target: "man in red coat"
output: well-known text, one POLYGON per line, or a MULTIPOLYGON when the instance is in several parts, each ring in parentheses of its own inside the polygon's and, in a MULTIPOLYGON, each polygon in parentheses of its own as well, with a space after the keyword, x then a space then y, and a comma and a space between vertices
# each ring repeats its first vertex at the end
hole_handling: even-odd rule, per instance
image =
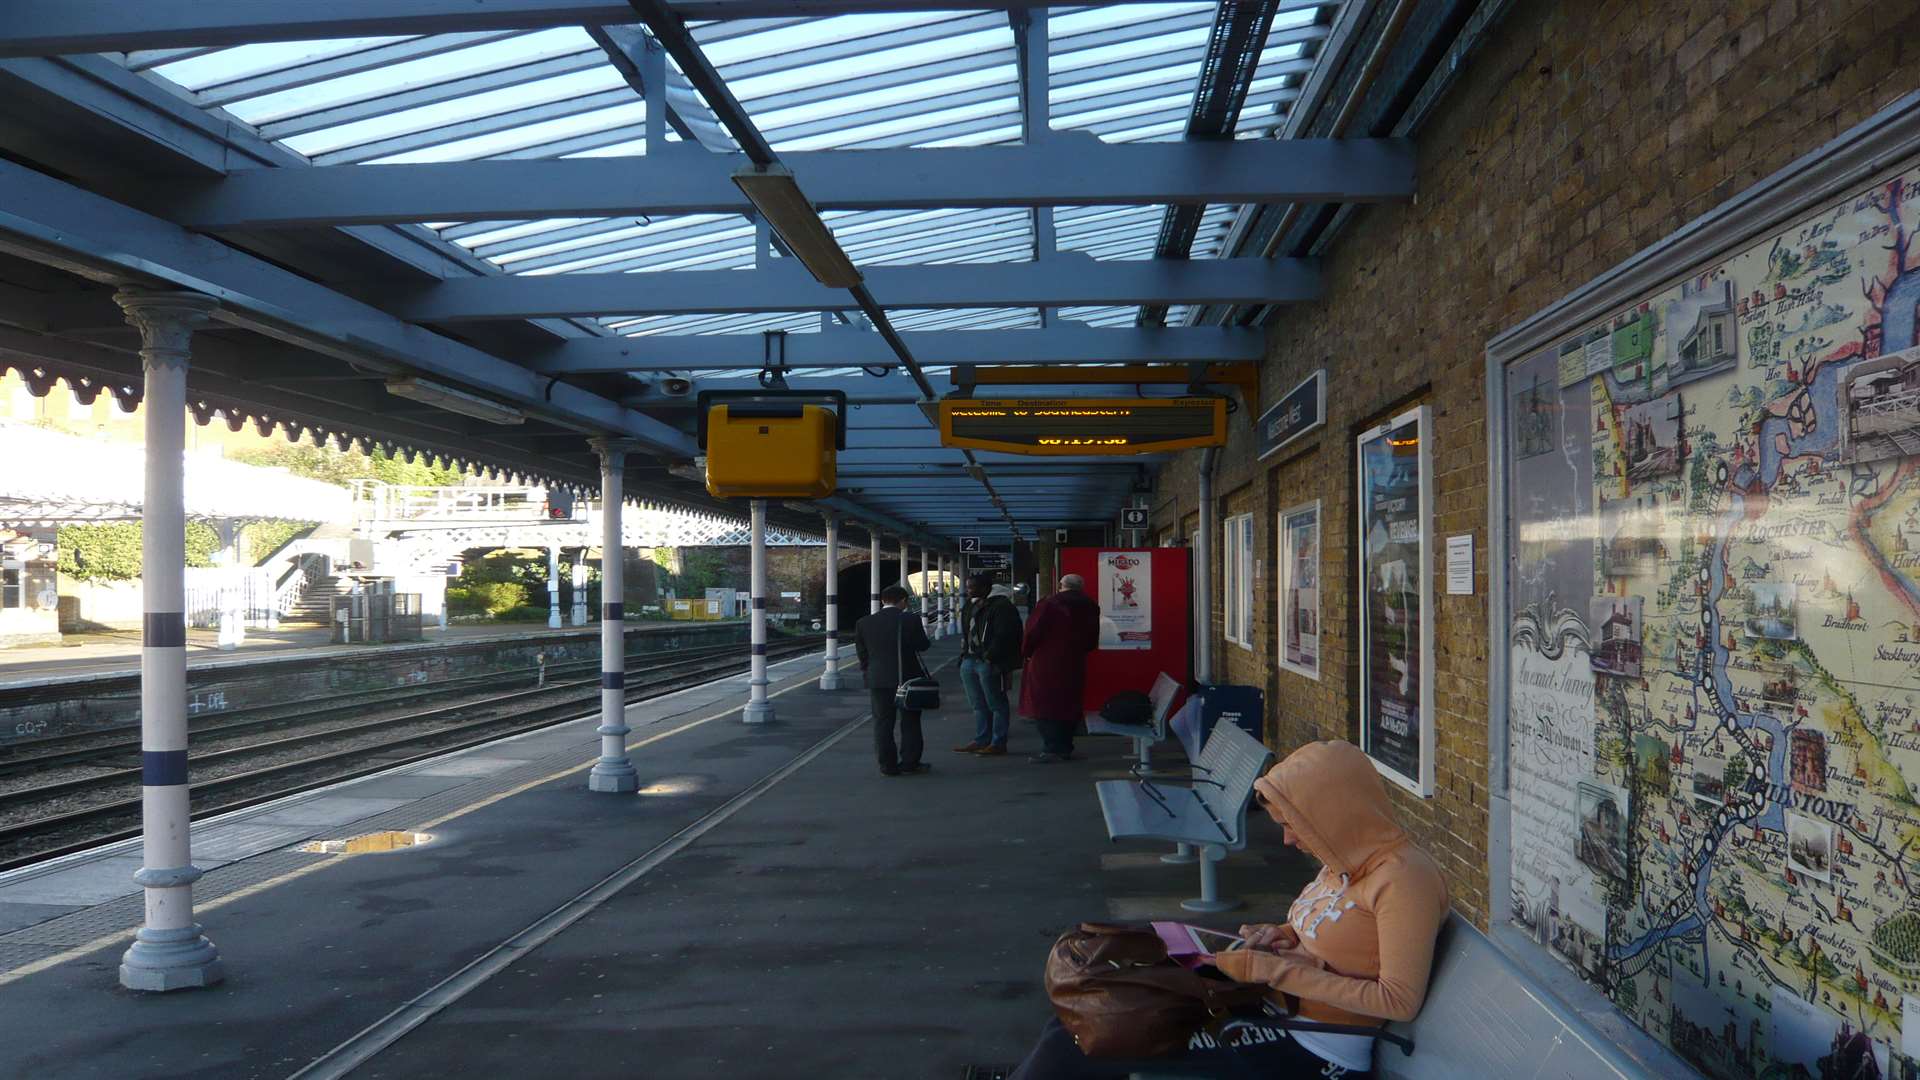
POLYGON ((1100 608, 1084 591, 1084 580, 1077 573, 1062 576, 1059 591, 1036 604, 1027 624, 1022 650, 1025 661, 1024 699, 1040 730, 1044 751, 1028 759, 1035 763, 1056 763, 1072 757, 1074 731, 1083 718, 1082 699, 1087 655, 1099 645, 1100 608))

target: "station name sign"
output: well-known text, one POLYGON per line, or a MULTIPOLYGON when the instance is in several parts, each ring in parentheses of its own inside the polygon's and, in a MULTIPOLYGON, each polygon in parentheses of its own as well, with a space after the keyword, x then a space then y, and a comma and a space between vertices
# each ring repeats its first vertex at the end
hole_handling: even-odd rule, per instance
POLYGON ((1183 397, 1179 398, 1149 398, 943 399, 939 406, 940 437, 944 446, 1033 455, 1133 455, 1223 444, 1227 438, 1225 398, 1183 397))
POLYGON ((1278 402, 1261 414, 1256 425, 1258 445, 1257 460, 1265 459, 1325 422, 1325 369, 1319 369, 1299 384, 1278 402))

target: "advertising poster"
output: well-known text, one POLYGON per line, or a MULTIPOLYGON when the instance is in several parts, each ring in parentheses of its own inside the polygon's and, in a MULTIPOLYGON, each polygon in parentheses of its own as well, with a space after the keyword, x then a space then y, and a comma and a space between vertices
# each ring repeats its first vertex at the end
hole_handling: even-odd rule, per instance
POLYGON ((1104 551, 1099 554, 1099 602, 1101 610, 1101 638, 1099 647, 1104 650, 1151 649, 1152 585, 1150 551, 1113 552, 1104 551))
MULTIPOLYGON (((1567 326, 1504 368, 1504 502, 1492 509, 1508 540, 1504 685, 1511 863, 1510 918, 1700 1072, 1717 1080, 1796 1076, 1912 1076, 1920 1040, 1920 913, 1908 884, 1920 868, 1920 827, 1911 793, 1920 786, 1920 318, 1920 242, 1915 244, 1920 161, 1845 193, 1706 262, 1675 268, 1670 283, 1567 326), (1591 333, 1607 327, 1604 353, 1591 333)), ((1387 511, 1367 542, 1369 602, 1403 551, 1387 511)), ((1372 613, 1364 627, 1394 651, 1388 620, 1372 613)), ((1369 513, 1395 494, 1371 479, 1369 513)), ((1379 663, 1369 661, 1369 697, 1382 697, 1379 663)), ((1379 707, 1381 735, 1392 718, 1390 699, 1379 707)))
POLYGON ((1283 669, 1318 680, 1319 676, 1319 626, 1320 614, 1318 582, 1320 551, 1320 506, 1316 501, 1284 511, 1280 517, 1278 565, 1280 573, 1280 597, 1281 627, 1278 662, 1283 669))
POLYGON ((1358 437, 1362 697, 1361 746, 1386 778, 1424 797, 1432 792, 1433 747, 1431 678, 1430 469, 1428 409, 1420 407, 1358 437))

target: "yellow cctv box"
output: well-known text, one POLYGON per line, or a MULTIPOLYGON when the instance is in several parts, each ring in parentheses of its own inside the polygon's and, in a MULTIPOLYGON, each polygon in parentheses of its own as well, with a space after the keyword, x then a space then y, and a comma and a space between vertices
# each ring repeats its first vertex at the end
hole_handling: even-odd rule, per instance
POLYGON ((833 411, 823 406, 806 405, 784 410, 740 409, 736 413, 730 405, 714 405, 709 412, 706 436, 706 486, 711 494, 721 497, 771 497, 809 499, 828 497, 835 489, 837 420, 833 411))

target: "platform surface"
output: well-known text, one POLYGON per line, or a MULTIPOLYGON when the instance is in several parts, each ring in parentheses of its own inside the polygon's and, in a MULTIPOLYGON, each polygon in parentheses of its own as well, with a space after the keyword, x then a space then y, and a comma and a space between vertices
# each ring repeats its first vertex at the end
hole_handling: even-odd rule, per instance
MULTIPOLYGON (((120 990, 114 972, 142 903, 127 877, 140 860, 129 844, 0 878, 0 1014, 9 1018, 0 1074, 42 1077, 262 1077, 352 1075, 358 1077, 509 1076, 959 1078, 967 1066, 1020 1058, 1049 1013, 1038 975, 1052 937, 1079 919, 1173 917, 1198 885, 1196 868, 1160 864, 1160 846, 1107 842, 1092 781, 1124 774, 1132 743, 1114 738, 1080 739, 1081 761, 1030 765, 1038 737, 1017 720, 1010 756, 984 759, 949 752, 973 733, 945 640, 930 656, 947 686, 947 712, 925 718, 931 774, 888 778, 878 774, 858 671, 849 668, 842 691, 817 690, 818 655, 774 665, 775 723, 743 725, 744 675, 629 708, 639 796, 593 795, 584 786, 596 744, 586 720, 231 815, 196 828, 200 918, 228 966, 220 987, 156 996, 120 990), (381 829, 427 831, 432 844, 382 855, 307 855, 297 845, 381 829), (625 868, 626 876, 578 905, 570 902, 625 868), (441 985, 478 960, 465 983, 441 985)), ((1257 913, 1276 919, 1311 869, 1267 828, 1221 868, 1222 891, 1254 900, 1255 908, 1211 920, 1230 927, 1257 913)))

